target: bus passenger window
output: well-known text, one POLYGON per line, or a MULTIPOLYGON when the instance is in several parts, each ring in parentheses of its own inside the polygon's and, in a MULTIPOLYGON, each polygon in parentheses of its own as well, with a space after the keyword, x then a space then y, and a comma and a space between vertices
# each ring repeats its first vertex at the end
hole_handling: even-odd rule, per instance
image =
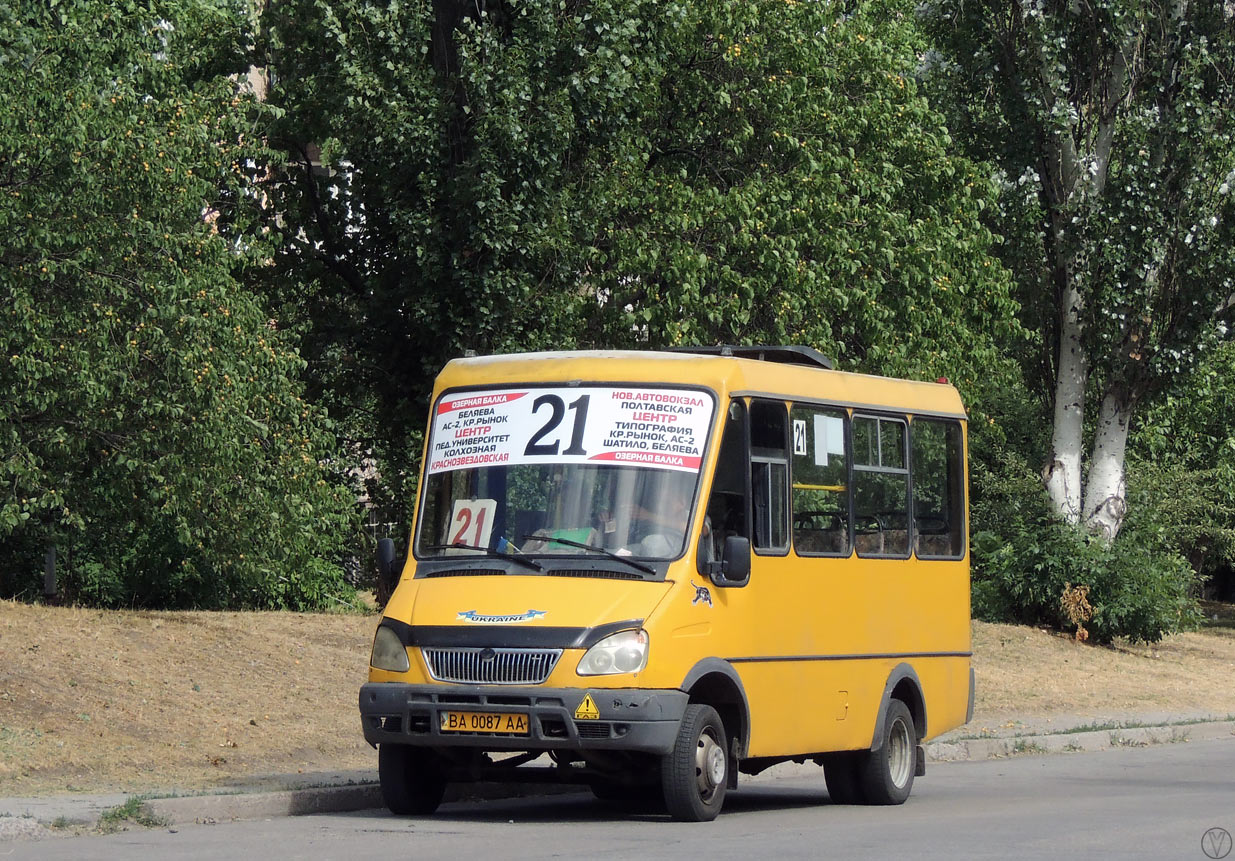
POLYGON ((893 556, 904 557, 909 555, 908 486, 906 423, 899 419, 856 416, 853 420, 854 494, 855 546, 860 556, 893 556))
POLYGON ((848 461, 846 441, 846 414, 843 410, 797 405, 791 411, 792 445, 792 504, 793 544, 798 555, 831 555, 848 556, 850 552, 848 480, 848 461))
POLYGON ((960 559, 964 554, 964 481, 962 432, 958 421, 915 419, 911 427, 913 489, 913 506, 915 526, 915 552, 920 557, 960 559))
POLYGON ((756 401, 751 404, 750 419, 751 486, 754 534, 752 544, 757 551, 786 552, 789 544, 788 519, 788 433, 786 409, 784 403, 756 401))

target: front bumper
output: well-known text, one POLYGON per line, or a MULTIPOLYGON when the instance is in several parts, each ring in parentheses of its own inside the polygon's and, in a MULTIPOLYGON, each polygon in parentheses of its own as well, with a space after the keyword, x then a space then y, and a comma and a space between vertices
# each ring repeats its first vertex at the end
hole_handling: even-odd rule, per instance
POLYGON ((359 703, 365 739, 374 746, 385 743, 446 747, 466 747, 497 751, 566 750, 608 750, 668 754, 672 749, 689 696, 681 690, 635 689, 535 688, 484 686, 417 685, 389 682, 364 684, 360 690, 359 703), (446 732, 441 731, 439 714, 446 710, 528 714, 529 735, 446 732), (594 719, 576 719, 575 712, 589 693, 600 715, 594 719))

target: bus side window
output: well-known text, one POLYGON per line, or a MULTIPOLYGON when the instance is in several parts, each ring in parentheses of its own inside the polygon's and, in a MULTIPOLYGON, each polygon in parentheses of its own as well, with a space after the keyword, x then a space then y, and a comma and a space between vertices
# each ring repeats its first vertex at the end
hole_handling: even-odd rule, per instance
POLYGON ((960 559, 964 554, 964 478, 962 432, 958 422, 922 419, 915 419, 911 426, 913 489, 913 507, 915 526, 915 552, 920 557, 960 559))
POLYGON ((723 550, 725 538, 729 536, 750 537, 747 527, 746 442, 746 409, 742 401, 733 401, 729 407, 705 518, 711 534, 711 559, 700 561, 720 561, 723 550))
POLYGON ((753 401, 750 412, 750 441, 752 510, 754 534, 752 544, 755 550, 773 553, 786 553, 789 545, 788 513, 789 505, 788 480, 788 431, 786 407, 783 402, 753 401))
POLYGON ((907 426, 905 420, 868 416, 854 416, 853 425, 855 547, 860 556, 909 556, 910 525, 908 515, 907 426))
POLYGON ((799 555, 831 555, 848 556, 850 552, 848 474, 848 457, 846 441, 847 414, 842 410, 795 404, 791 411, 792 445, 792 515, 794 548, 799 555))

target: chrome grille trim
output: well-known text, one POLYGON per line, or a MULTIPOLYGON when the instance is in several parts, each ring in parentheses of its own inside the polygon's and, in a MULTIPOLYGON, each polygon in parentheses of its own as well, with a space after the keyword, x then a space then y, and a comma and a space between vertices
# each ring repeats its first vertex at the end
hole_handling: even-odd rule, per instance
POLYGON ((465 647, 454 648, 422 647, 421 651, 431 676, 436 681, 467 684, 541 684, 549 677, 562 653, 561 649, 501 648, 496 649, 465 647), (491 653, 492 657, 486 660, 484 656, 491 653))

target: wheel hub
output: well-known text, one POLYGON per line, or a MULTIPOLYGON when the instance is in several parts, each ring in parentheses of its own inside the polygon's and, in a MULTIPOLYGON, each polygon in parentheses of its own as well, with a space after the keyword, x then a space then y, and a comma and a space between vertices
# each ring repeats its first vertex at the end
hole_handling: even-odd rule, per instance
POLYGON ((903 720, 897 719, 892 725, 888 740, 888 761, 889 775, 893 784, 898 788, 904 787, 909 779, 914 767, 915 746, 911 740, 908 727, 903 720))
POLYGON ((696 750, 696 773, 700 797, 706 801, 711 799, 718 787, 724 783, 726 775, 726 755, 723 749, 710 734, 705 733, 700 737, 696 750))

